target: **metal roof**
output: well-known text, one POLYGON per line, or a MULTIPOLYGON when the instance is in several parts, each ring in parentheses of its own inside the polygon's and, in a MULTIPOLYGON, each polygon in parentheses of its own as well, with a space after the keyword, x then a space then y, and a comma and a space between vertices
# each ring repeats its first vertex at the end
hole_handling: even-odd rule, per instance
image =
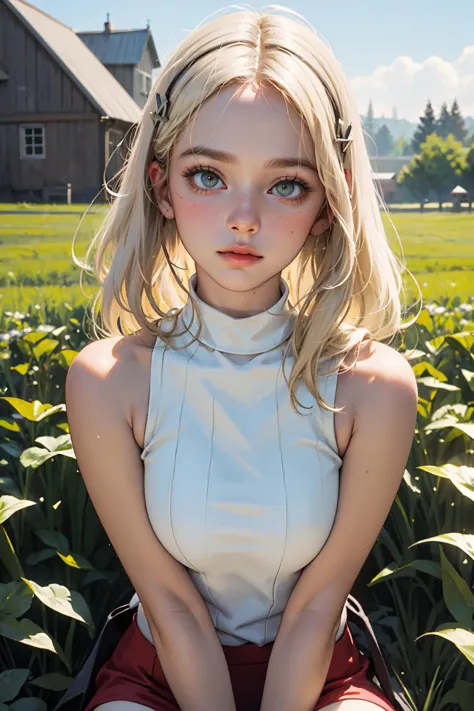
POLYGON ((52 56, 102 115, 134 124, 142 111, 138 105, 111 73, 89 49, 73 30, 23 0, 3 0, 6 4, 52 56))
POLYGON ((396 173, 382 172, 375 172, 373 175, 374 179, 381 181, 393 180, 396 176, 396 173))
POLYGON ((455 195, 467 195, 468 193, 468 191, 466 189, 459 185, 457 185, 451 192, 450 194, 455 195))
POLYGON ((153 67, 158 68, 160 64, 151 33, 149 29, 135 30, 115 30, 113 29, 109 31, 91 32, 77 32, 77 34, 89 48, 100 60, 104 65, 137 65, 141 60, 148 43, 150 43, 150 50, 153 62, 153 67))

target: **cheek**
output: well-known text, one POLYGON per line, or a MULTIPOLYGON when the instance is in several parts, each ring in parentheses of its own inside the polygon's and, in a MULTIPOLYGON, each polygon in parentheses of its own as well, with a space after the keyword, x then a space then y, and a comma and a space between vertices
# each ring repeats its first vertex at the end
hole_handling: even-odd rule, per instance
POLYGON ((179 198, 173 201, 173 205, 175 213, 175 218, 178 226, 186 229, 187 225, 191 225, 195 229, 202 225, 209 224, 218 217, 218 211, 210 204, 193 199, 179 198))
POLYGON ((269 225, 271 234, 278 235, 285 239, 290 244, 303 243, 306 239, 311 229, 314 219, 312 210, 310 213, 304 209, 293 209, 287 213, 271 216, 269 225))

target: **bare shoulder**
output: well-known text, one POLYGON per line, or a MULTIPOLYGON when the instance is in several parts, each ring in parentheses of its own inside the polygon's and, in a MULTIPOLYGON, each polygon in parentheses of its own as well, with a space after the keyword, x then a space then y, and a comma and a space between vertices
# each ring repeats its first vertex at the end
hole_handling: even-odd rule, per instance
POLYGON ((410 409, 417 400, 418 396, 416 378, 409 363, 402 353, 390 346, 374 340, 367 340, 361 346, 358 357, 353 369, 341 375, 342 387, 345 392, 345 401, 349 403, 350 409, 355 415, 366 407, 382 407, 391 403, 393 407, 397 404, 410 409))
POLYGON ((111 407, 119 408, 132 428, 137 442, 141 447, 140 428, 135 423, 146 415, 146 408, 151 357, 154 341, 152 334, 142 331, 134 334, 115 336, 92 341, 82 348, 70 366, 67 381, 77 379, 79 387, 74 392, 80 392, 82 385, 87 392, 89 387, 98 388, 102 396, 109 399, 111 407))

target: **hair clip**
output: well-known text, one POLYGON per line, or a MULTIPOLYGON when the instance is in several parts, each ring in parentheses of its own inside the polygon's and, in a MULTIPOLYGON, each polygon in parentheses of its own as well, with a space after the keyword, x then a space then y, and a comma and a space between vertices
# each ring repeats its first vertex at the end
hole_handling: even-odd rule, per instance
POLYGON ((167 114, 168 100, 166 96, 162 99, 159 93, 156 93, 156 110, 153 112, 149 112, 155 125, 159 122, 164 122, 168 120, 167 114))
POLYGON ((345 153, 352 139, 350 135, 352 130, 352 123, 349 124, 344 134, 344 124, 341 118, 339 118, 336 125, 336 136, 335 142, 342 144, 342 153, 345 153))

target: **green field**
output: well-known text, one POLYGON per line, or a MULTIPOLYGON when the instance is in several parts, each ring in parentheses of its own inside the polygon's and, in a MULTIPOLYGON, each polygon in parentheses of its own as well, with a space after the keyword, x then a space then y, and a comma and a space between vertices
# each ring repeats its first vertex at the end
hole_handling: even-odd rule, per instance
MULTIPOLYGON (((86 206, 21 206, 1 205, 0 210, 0 309, 24 311, 31 304, 60 304, 66 302, 72 306, 84 303, 95 295, 95 287, 92 282, 86 283, 86 294, 82 293, 78 285, 79 269, 72 261, 72 239, 86 206)), ((401 252, 393 227, 388 219, 384 217, 389 242, 398 256, 402 258, 419 283, 425 302, 456 296, 464 300, 474 294, 474 214, 428 213, 391 213, 391 218, 401 240, 403 252, 401 252)), ((87 246, 103 218, 105 207, 98 207, 82 221, 74 246, 75 255, 80 259, 84 258, 87 246)), ((408 274, 405 279, 408 300, 416 293, 412 279, 408 274)))

